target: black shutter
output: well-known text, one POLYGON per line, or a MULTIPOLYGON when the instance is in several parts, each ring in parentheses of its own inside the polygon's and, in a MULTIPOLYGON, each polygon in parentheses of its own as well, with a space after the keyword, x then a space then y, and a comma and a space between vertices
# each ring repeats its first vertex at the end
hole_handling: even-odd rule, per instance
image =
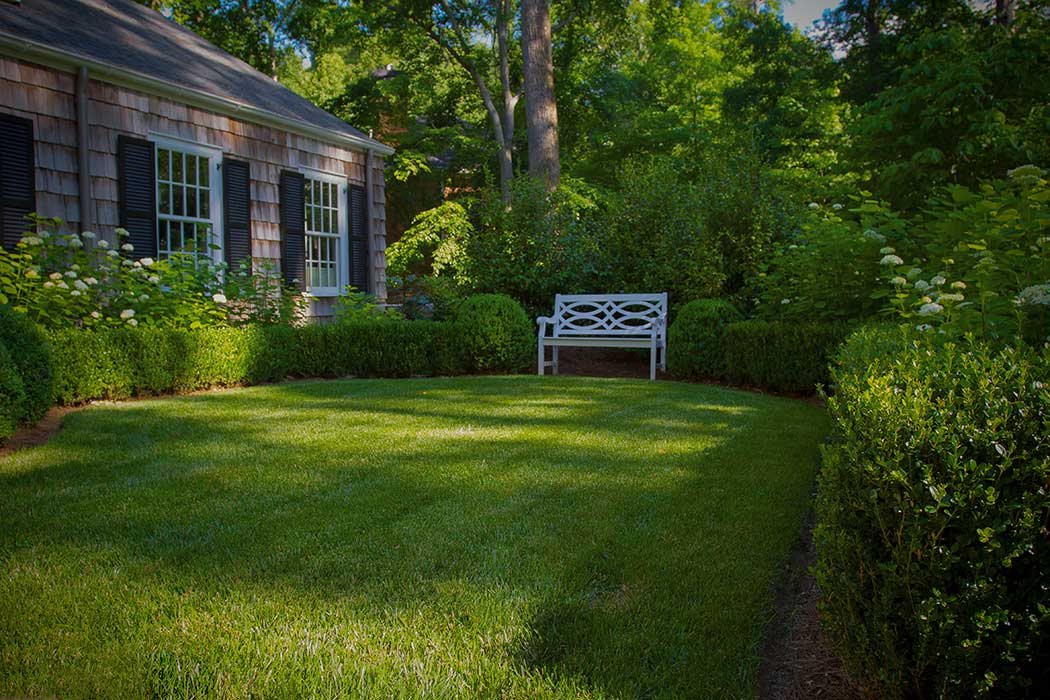
POLYGON ((238 270, 243 262, 251 260, 250 168, 248 162, 224 158, 222 167, 223 171, 224 253, 230 270, 238 270))
POLYGON ((157 253, 157 222, 156 213, 155 152, 154 143, 120 134, 118 138, 118 182, 119 224, 129 232, 129 241, 134 247, 133 257, 155 257, 157 253))
POLYGON ((352 184, 349 188, 349 234, 348 257, 349 283, 359 291, 368 292, 368 234, 367 201, 365 187, 352 184))
POLYGON ((306 288, 305 259, 305 231, 304 192, 305 180, 302 174, 290 171, 282 171, 280 177, 280 222, 282 242, 282 270, 285 283, 303 290, 306 288))
POLYGON ((0 114, 0 246, 13 251, 21 238, 31 227, 25 216, 35 211, 35 183, 33 121, 5 114, 0 114))

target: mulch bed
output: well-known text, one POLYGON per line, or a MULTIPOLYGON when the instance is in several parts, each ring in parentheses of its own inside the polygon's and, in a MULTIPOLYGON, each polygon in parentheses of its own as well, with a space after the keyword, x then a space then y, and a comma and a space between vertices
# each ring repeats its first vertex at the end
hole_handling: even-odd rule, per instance
MULTIPOLYGON (((761 653, 763 660, 759 672, 759 699, 764 700, 797 700, 817 698, 824 700, 860 700, 861 694, 845 673, 839 660, 830 650, 821 629, 817 610, 818 590, 810 570, 815 562, 811 517, 806 523, 791 556, 780 575, 773 615, 761 653)), ((625 378, 647 378, 649 369, 648 355, 627 350, 599 348, 560 348, 559 373, 565 375, 625 378)), ((25 448, 43 444, 61 428, 64 417, 79 407, 52 408, 36 426, 21 429, 0 450, 0 457, 25 448)))

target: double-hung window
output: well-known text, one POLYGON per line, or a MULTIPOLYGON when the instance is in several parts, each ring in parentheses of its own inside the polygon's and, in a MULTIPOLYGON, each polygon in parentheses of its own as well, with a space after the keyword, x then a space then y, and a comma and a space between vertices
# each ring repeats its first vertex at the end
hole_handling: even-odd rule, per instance
POLYGON ((314 296, 337 296, 347 283, 346 256, 346 237, 347 227, 346 204, 346 179, 324 173, 305 172, 304 212, 305 216, 305 267, 308 293, 314 296))
POLYGON ((160 259, 179 257, 191 259, 196 263, 207 261, 217 263, 222 260, 221 201, 221 184, 220 169, 223 154, 219 150, 192 143, 165 139, 155 139, 156 149, 157 216, 157 252, 160 259))

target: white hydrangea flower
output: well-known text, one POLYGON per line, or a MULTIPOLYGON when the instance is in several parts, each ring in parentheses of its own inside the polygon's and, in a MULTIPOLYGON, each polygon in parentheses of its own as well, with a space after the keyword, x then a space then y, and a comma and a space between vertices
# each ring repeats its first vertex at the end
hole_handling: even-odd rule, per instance
POLYGON ((130 260, 124 259, 121 264, 126 267, 131 267, 134 263, 130 260))
POLYGON ((1021 305, 1050 305, 1050 284, 1043 284, 1039 285, 1034 285, 1024 288, 1019 294, 1014 303, 1021 305))
POLYGON ((939 304, 930 302, 922 305, 918 311, 919 315, 925 316, 937 314, 943 311, 943 307, 939 304))
POLYGON ((811 202, 808 204, 808 208, 815 211, 820 209, 820 205, 815 202, 811 202))
POLYGON ((45 281, 47 282, 44 282, 43 287, 48 288, 52 288, 55 286, 53 282, 49 281, 45 281))
POLYGON ((834 203, 832 206, 832 210, 838 211, 843 209, 843 205, 842 205, 838 203, 834 203))
POLYGON ((120 319, 125 320, 132 319, 135 315, 135 311, 132 309, 126 309, 120 312, 120 319))
POLYGON ((940 275, 936 275, 930 279, 930 283, 936 286, 942 286, 947 282, 946 278, 940 275))
POLYGON ((1033 390, 1039 390, 1044 388, 1044 386, 1043 382, 1037 381, 1033 381, 1031 386, 1033 390))
POLYGON ((159 276, 153 275, 152 275, 148 277, 148 281, 151 283, 156 284, 160 282, 160 280, 159 276))
POLYGON ((959 290, 963 290, 967 288, 967 285, 962 281, 956 281, 951 284, 951 288, 959 290))
POLYGON ((216 303, 220 304, 224 304, 228 301, 225 295, 221 293, 216 293, 212 295, 212 300, 216 303))
POLYGON ((100 312, 96 310, 91 312, 90 316, 95 319, 99 319, 101 316, 100 312))
POLYGON ((140 268, 144 265, 139 261, 134 261, 131 263, 133 268, 140 268))
POLYGON ((77 278, 77 272, 74 270, 70 270, 66 272, 65 271, 64 276, 68 278, 73 279, 77 278))
POLYGON ((119 256, 119 252, 115 250, 111 250, 106 254, 111 258, 115 258, 119 256))
POLYGON ((126 320, 126 322, 129 326, 134 327, 138 325, 138 321, 134 318, 130 318, 126 320))
POLYGON ((82 291, 86 291, 89 288, 87 282, 80 280, 75 280, 74 285, 75 289, 82 291))
POLYGON ((81 291, 75 289, 70 292, 71 297, 72 296, 76 296, 77 297, 81 295, 81 291))
POLYGON ((893 254, 897 251, 892 247, 887 246, 880 249, 880 254, 886 255, 893 254))
POLYGON ((896 255, 886 254, 880 261, 880 265, 901 265, 904 263, 903 259, 896 255))
POLYGON ((77 264, 72 264, 70 267, 71 270, 78 272, 80 271, 80 266, 77 264))
POLYGON ((62 274, 58 272, 54 272, 49 275, 49 279, 56 281, 61 280, 62 278, 62 274))
POLYGON ((130 235, 129 231, 126 228, 120 227, 115 228, 115 233, 120 237, 125 237, 130 235))
POLYGON ((74 248, 79 248, 84 246, 83 242, 79 238, 75 237, 69 241, 69 245, 74 248))
POLYGON ((25 273, 27 278, 35 278, 39 277, 39 274, 37 270, 30 268, 25 273))
POLYGON ((144 302, 149 300, 150 299, 149 295, 144 293, 138 297, 139 301, 144 302))
POLYGON ((121 250, 125 251, 126 252, 130 252, 134 250, 134 246, 130 243, 126 243, 121 246, 121 250))
POLYGON ((895 286, 906 286, 908 283, 907 279, 901 276, 896 276, 891 279, 891 283, 895 286))
POLYGON ((930 284, 924 280, 919 279, 914 283, 915 289, 921 292, 923 292, 930 288, 930 284))
POLYGON ((20 239, 21 243, 27 246, 36 246, 40 245, 44 242, 40 237, 34 236, 25 236, 20 239))
POLYGON ((938 298, 939 301, 960 302, 964 300, 965 298, 963 294, 955 293, 941 293, 938 298))
POLYGON ((925 332, 931 330, 932 330, 933 327, 929 324, 920 324, 916 326, 916 330, 917 330, 921 332, 925 332))
POLYGON ((98 241, 97 246, 102 249, 108 249, 110 245, 110 244, 107 240, 103 239, 98 241))
POLYGON ((56 285, 58 288, 63 289, 69 289, 69 288, 68 284, 64 281, 59 281, 56 285))
POLYGON ((85 231, 80 234, 82 238, 85 238, 91 240, 96 238, 96 234, 90 231, 85 231))
POLYGON ((882 243, 886 241, 886 237, 875 230, 870 228, 865 230, 862 235, 867 239, 876 241, 882 243))
POLYGON ((918 276, 922 274, 922 270, 916 267, 912 267, 906 274, 907 277, 912 280, 916 279, 918 276))
POLYGON ((143 257, 139 262, 144 266, 148 267, 154 265, 155 261, 149 257, 143 257))
POLYGON ((98 284, 98 280, 96 278, 92 277, 86 277, 88 278, 84 278, 84 282, 89 285, 96 285, 98 284))

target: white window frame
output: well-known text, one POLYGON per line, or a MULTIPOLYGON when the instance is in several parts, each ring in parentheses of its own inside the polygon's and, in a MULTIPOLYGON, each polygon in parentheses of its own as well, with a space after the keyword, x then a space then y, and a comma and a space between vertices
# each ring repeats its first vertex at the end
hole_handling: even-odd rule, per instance
POLYGON ((224 245, 222 183, 221 166, 224 154, 221 148, 172 136, 156 134, 151 132, 148 139, 154 144, 155 167, 154 171, 155 185, 157 228, 155 235, 158 257, 161 258, 159 232, 162 215, 166 220, 209 221, 211 225, 211 238, 208 243, 218 248, 209 248, 207 257, 214 264, 218 265, 224 261, 224 245), (157 152, 159 148, 191 154, 208 159, 209 181, 209 204, 210 214, 207 220, 196 217, 181 217, 171 214, 162 214, 160 210, 160 192, 159 159, 157 152))
POLYGON ((349 272, 347 264, 348 228, 348 191, 349 181, 347 177, 333 173, 301 167, 299 171, 304 177, 304 258, 308 255, 310 236, 326 235, 311 231, 308 224, 307 206, 305 202, 305 188, 313 180, 337 185, 337 220, 338 234, 325 236, 336 239, 336 267, 337 285, 333 287, 313 287, 309 285, 310 271, 308 263, 304 260, 304 273, 306 277, 306 295, 319 298, 342 296, 349 281, 349 272))

